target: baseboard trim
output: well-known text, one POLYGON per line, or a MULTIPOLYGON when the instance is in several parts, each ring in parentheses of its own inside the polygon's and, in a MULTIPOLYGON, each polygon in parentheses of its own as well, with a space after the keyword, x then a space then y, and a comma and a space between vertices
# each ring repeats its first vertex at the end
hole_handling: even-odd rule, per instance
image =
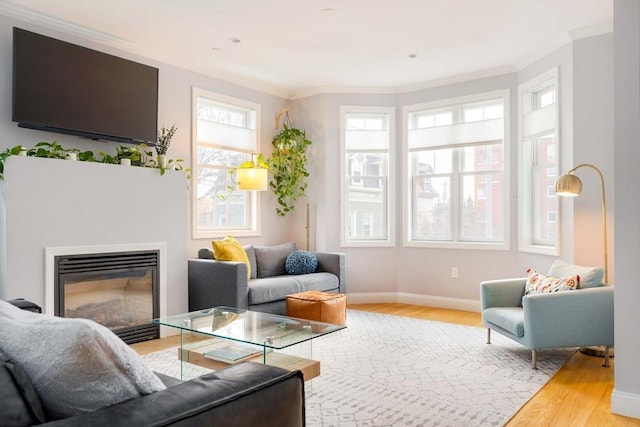
POLYGON ((480 304, 479 300, 474 300, 417 294, 399 292, 382 292, 378 293, 347 293, 347 303, 352 304, 385 303, 400 303, 442 308, 454 309, 463 311, 480 312, 480 304))
POLYGON ((640 394, 619 391, 614 388, 611 398, 611 407, 612 413, 629 417, 640 418, 640 394))

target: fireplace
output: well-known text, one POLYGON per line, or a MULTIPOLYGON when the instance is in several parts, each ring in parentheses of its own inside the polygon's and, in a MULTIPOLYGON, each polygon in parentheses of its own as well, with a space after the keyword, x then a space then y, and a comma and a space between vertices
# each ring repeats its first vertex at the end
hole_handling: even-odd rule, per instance
POLYGON ((54 314, 62 317, 83 318, 95 321, 109 328, 128 344, 132 343, 159 338, 159 327, 150 323, 151 318, 159 317, 159 251, 153 250, 114 252, 110 253, 58 255, 54 257, 54 314))

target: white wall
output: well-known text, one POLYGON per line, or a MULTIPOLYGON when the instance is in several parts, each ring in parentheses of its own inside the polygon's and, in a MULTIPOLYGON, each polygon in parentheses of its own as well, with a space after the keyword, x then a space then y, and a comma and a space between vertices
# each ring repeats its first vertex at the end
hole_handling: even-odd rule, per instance
MULTIPOLYGON (((564 161, 561 173, 566 173, 568 169, 583 163, 595 164, 604 174, 607 195, 606 200, 608 207, 607 217, 609 258, 608 274, 610 283, 615 283, 615 264, 613 242, 613 179, 614 175, 612 150, 613 130, 613 34, 604 35, 575 41, 573 51, 573 160, 571 165, 564 161)), ((584 265, 603 265, 603 248, 600 180, 593 170, 583 168, 575 172, 583 182, 583 190, 579 198, 561 198, 562 208, 574 203, 574 228, 573 245, 575 262, 584 265)))
MULTIPOLYGON (((640 4, 634 0, 614 0, 615 20, 614 58, 615 79, 611 75, 611 35, 580 40, 552 52, 518 73, 432 88, 399 95, 327 94, 310 97, 291 102, 209 77, 143 58, 125 52, 2 16, 0 22, 0 150, 19 144, 29 147, 39 141, 57 140, 65 146, 114 153, 116 144, 82 140, 75 137, 19 128, 11 121, 12 27, 16 26, 155 66, 160 69, 159 126, 177 123, 178 129, 169 156, 185 158, 188 167, 191 162, 191 87, 195 86, 260 103, 262 107, 261 152, 271 153, 271 139, 276 132, 272 125, 275 114, 286 105, 292 105, 292 124, 307 131, 313 143, 310 152, 311 177, 308 200, 302 200, 295 214, 283 218, 275 216, 275 198, 269 191, 260 195, 264 215, 262 236, 244 241, 267 244, 292 239, 303 247, 305 243, 305 202, 311 205, 311 249, 347 252, 348 293, 377 297, 446 306, 458 298, 463 307, 471 307, 478 298, 478 282, 483 279, 521 275, 528 266, 545 271, 554 257, 522 253, 517 250, 517 146, 511 149, 511 249, 507 251, 475 251, 404 248, 399 244, 389 249, 341 248, 339 244, 339 127, 338 106, 343 105, 399 106, 509 87, 511 91, 512 144, 517 136, 515 111, 518 84, 553 66, 560 66, 561 103, 562 172, 580 162, 593 162, 602 168, 608 183, 618 197, 609 194, 610 214, 615 220, 615 245, 611 248, 611 266, 615 252, 616 296, 616 389, 613 400, 613 411, 626 411, 633 402, 631 415, 640 416, 640 367, 637 362, 640 351, 640 336, 636 332, 640 319, 640 289, 635 280, 640 254, 640 198, 638 192, 640 147, 639 110, 640 4), (615 80, 615 183, 614 177, 610 110, 613 100, 610 87, 615 80), (450 266, 459 267, 460 278, 450 279, 450 266)), ((599 265, 599 229, 599 199, 588 170, 579 175, 586 184, 583 196, 573 203, 562 201, 561 258, 599 265)), ((6 288, 0 287, 0 297, 24 296, 40 302, 40 295, 30 283, 42 280, 39 273, 33 275, 22 272, 12 278, 21 294, 6 295, 6 288)), ((209 239, 190 240, 190 213, 184 225, 175 223, 175 229, 187 236, 187 251, 179 258, 193 257, 200 246, 209 246, 209 239)), ((109 241, 111 225, 102 217, 85 223, 82 233, 109 241)), ((29 238, 36 238, 30 224, 22 224, 20 229, 0 230, 0 250, 7 242, 4 236, 23 230, 29 238)), ((180 310, 186 303, 181 283, 171 310, 180 310)), ((58 167, 108 167, 103 165, 71 165, 61 162, 58 167)), ((8 266, 0 258, 0 268, 6 276, 8 266)), ((399 199, 395 214, 401 219, 401 203, 399 199)), ((401 224, 398 220, 397 237, 401 242, 401 224)), ((78 224, 66 224, 64 228, 73 229, 78 224)), ((396 123, 400 125, 401 115, 399 109, 396 123)), ((190 212, 190 201, 186 201, 186 211, 190 212)), ((401 171, 399 157, 396 166, 401 171)))
MULTIPOLYGON (((529 266, 545 272, 556 257, 526 253, 518 251, 518 199, 517 88, 519 84, 553 67, 559 67, 560 93, 561 171, 565 172, 579 161, 597 162, 608 179, 612 177, 612 156, 610 145, 612 139, 611 92, 612 73, 611 34, 581 40, 568 44, 538 60, 519 72, 396 95, 330 94, 317 95, 297 100, 295 104, 298 125, 306 128, 314 144, 311 158, 312 181, 308 198, 312 208, 312 240, 319 249, 343 251, 347 253, 348 290, 352 301, 396 300, 470 309, 477 308, 479 281, 491 278, 523 276, 529 266), (497 90, 506 88, 511 90, 511 127, 509 156, 510 198, 510 249, 505 251, 488 251, 453 249, 431 249, 402 247, 402 199, 401 179, 403 175, 401 153, 402 129, 401 106, 497 90), (396 209, 396 246, 387 248, 356 248, 340 247, 339 224, 339 109, 340 105, 396 106, 396 178, 396 193, 398 197, 396 209), (459 278, 451 279, 451 269, 458 266, 459 278), (578 142, 573 136, 577 127, 580 137, 578 142), (596 84, 588 82, 595 78, 599 79, 596 84), (576 71, 576 67, 589 69, 576 71)), ((561 258, 579 263, 602 265, 600 233, 600 223, 587 220, 595 213, 598 222, 600 210, 599 187, 591 187, 590 176, 586 176, 584 196, 577 205, 581 215, 574 228, 573 204, 563 200, 562 211, 563 227, 560 246, 561 258), (595 235, 593 242, 586 237, 595 235)), ((302 215, 294 216, 293 236, 299 242, 304 226, 302 215)))
MULTIPOLYGON (((560 67, 561 101, 562 170, 567 170, 577 160, 595 158, 605 160, 605 173, 611 174, 606 145, 593 145, 594 139, 606 139, 611 127, 606 122, 591 120, 592 104, 602 105, 594 113, 602 113, 612 101, 606 90, 611 74, 606 37, 575 42, 575 67, 591 67, 576 73, 582 91, 595 75, 600 79, 597 88, 577 97, 582 106, 573 112, 574 47, 571 43, 542 58, 520 72, 399 94, 322 94, 291 102, 209 77, 100 46, 0 16, 0 91, 5 95, 0 106, 0 149, 19 144, 30 146, 39 141, 57 139, 66 146, 114 152, 116 144, 87 141, 73 137, 19 128, 11 120, 11 27, 15 25, 155 66, 160 69, 160 93, 159 126, 176 123, 178 130, 169 152, 170 156, 183 158, 191 166, 191 87, 195 86, 260 103, 262 107, 261 152, 271 153, 271 140, 276 131, 273 126, 273 117, 284 106, 290 104, 292 125, 305 129, 313 142, 309 153, 311 177, 307 198, 300 201, 296 213, 283 218, 274 215, 276 203, 272 192, 260 193, 263 216, 261 237, 241 239, 246 242, 267 244, 293 240, 301 247, 305 246, 306 202, 310 204, 311 249, 347 252, 349 293, 393 293, 462 300, 464 304, 478 301, 478 282, 486 278, 520 276, 529 266, 545 272, 554 257, 522 253, 517 250, 517 96, 517 84, 554 66, 560 67), (405 248, 399 243, 390 248, 341 248, 339 242, 339 105, 397 106, 397 148, 396 169, 402 177, 400 152, 401 138, 401 106, 505 88, 511 90, 511 149, 509 154, 511 198, 510 251, 496 251, 405 248), (574 119, 585 137, 573 146, 574 119), (453 266, 459 269, 459 278, 453 280, 450 273, 453 266)), ((589 231, 577 234, 572 226, 572 204, 563 200, 563 223, 567 225, 562 233, 561 253, 564 259, 573 260, 574 235, 593 236, 592 223, 576 224, 589 231)), ((195 256, 197 249, 210 244, 210 239, 190 239, 191 214, 189 198, 187 228, 189 256, 195 256)), ((397 181, 396 229, 397 243, 402 241, 402 213, 401 186, 397 181)), ((589 192, 585 192, 585 197, 580 199, 580 211, 598 212, 599 201, 589 192)), ((580 249, 575 255, 592 254, 592 250, 580 249)), ((577 261, 592 259, 585 256, 577 261)))
POLYGON ((5 179, 0 183, 2 190, 2 205, 6 229, 1 241, 6 243, 2 253, 5 263, 0 282, 1 298, 24 297, 45 307, 45 248, 162 243, 166 245, 166 280, 167 312, 162 314, 176 314, 187 310, 186 264, 187 252, 186 218, 187 180, 184 172, 168 171, 162 177, 157 169, 40 158, 13 156, 5 162, 5 179))
POLYGON ((612 412, 640 418, 640 334, 637 329, 640 324, 640 284, 638 278, 638 266, 640 262, 640 181, 640 95, 640 2, 633 0, 614 0, 614 7, 614 159, 615 164, 614 197, 616 271, 615 315, 615 386, 612 398, 612 412))
MULTIPOLYGON (((32 147, 36 142, 56 140, 65 147, 115 154, 117 143, 90 141, 73 136, 20 128, 11 120, 12 102, 12 28, 15 26, 73 43, 136 61, 159 68, 159 100, 158 125, 168 127, 175 123, 178 129, 168 153, 171 158, 183 158, 187 167, 191 166, 191 109, 191 87, 197 87, 222 94, 252 101, 261 104, 262 122, 260 133, 260 151, 267 155, 271 153, 271 140, 277 132, 274 128, 274 120, 276 113, 289 103, 284 99, 232 84, 224 81, 145 58, 107 46, 4 16, 0 16, 0 121, 0 150, 17 145, 32 147)), ((261 237, 240 239, 246 242, 269 244, 280 243, 289 239, 289 226, 292 218, 282 218, 268 214, 276 210, 276 199, 270 191, 259 194, 263 215, 262 232, 261 237)), ((188 256, 196 256, 198 248, 205 246, 209 247, 211 239, 191 239, 191 211, 190 206, 191 194, 187 202, 188 215, 186 232, 188 237, 188 256)))

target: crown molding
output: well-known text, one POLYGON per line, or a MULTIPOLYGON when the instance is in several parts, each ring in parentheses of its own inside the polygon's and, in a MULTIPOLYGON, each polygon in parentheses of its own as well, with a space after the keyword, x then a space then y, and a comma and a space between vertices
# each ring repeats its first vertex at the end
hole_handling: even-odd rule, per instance
POLYGON ((126 46, 130 48, 136 45, 129 40, 107 33, 96 30, 48 15, 36 12, 17 4, 9 2, 0 2, 0 14, 21 20, 31 24, 37 25, 73 36, 79 37, 93 41, 102 43, 106 43, 119 46, 126 46))

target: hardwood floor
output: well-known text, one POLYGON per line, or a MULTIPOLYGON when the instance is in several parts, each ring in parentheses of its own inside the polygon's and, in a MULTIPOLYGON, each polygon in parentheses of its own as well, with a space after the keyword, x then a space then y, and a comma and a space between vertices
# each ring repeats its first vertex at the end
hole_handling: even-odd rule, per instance
MULTIPOLYGON (((601 368, 602 359, 577 352, 560 370, 508 423, 506 427, 523 426, 569 426, 573 427, 588 426, 640 426, 640 420, 612 414, 610 402, 614 379, 615 358, 611 358, 611 368, 601 368)), ((483 327, 479 313, 395 303, 383 303, 379 304, 350 304, 348 308, 353 309, 478 327, 483 327)), ((141 355, 179 345, 179 338, 175 336, 167 338, 132 345, 141 355)))

